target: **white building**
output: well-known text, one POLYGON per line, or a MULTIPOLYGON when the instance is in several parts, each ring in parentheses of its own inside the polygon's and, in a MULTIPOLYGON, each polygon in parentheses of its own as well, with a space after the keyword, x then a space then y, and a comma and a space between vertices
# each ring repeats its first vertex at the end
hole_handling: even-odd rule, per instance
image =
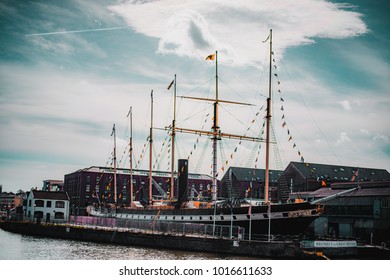
POLYGON ((65 192, 51 192, 45 191, 31 190, 27 198, 27 204, 26 209, 25 216, 27 220, 38 220, 54 222, 65 221, 69 221, 69 208, 70 200, 68 194, 65 192))

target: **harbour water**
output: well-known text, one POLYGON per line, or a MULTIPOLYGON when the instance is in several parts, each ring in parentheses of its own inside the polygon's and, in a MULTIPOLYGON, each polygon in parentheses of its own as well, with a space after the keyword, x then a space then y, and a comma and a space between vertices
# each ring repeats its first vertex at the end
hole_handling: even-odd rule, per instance
POLYGON ((190 260, 197 259, 201 260, 212 259, 220 260, 224 259, 228 260, 237 259, 245 259, 245 257, 240 256, 222 255, 184 251, 168 250, 138 247, 125 246, 110 244, 106 244, 82 241, 63 240, 59 239, 43 238, 11 233, 0 229, 0 260, 190 260))

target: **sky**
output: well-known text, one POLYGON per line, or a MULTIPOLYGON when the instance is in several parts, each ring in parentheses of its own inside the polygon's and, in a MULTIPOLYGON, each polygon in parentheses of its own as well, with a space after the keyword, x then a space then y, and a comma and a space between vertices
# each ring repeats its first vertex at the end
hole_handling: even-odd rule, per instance
MULTIPOLYGON (((5 191, 27 190, 42 186, 42 181, 48 179, 63 179, 64 175, 89 166, 111 166, 113 145, 112 127, 115 122, 118 167, 129 168, 128 147, 130 132, 130 120, 127 115, 131 106, 135 168, 148 169, 148 138, 152 111, 153 115, 153 161, 155 170, 168 171, 170 158, 169 132, 163 129, 171 124, 173 116, 173 89, 166 88, 177 74, 177 96, 215 98, 215 62, 204 59, 218 50, 218 99, 248 103, 252 106, 220 104, 219 125, 222 132, 264 138, 263 129, 266 99, 268 95, 269 35, 272 28, 273 59, 271 116, 273 126, 271 155, 271 168, 283 169, 292 161, 385 169, 390 170, 390 133, 388 121, 390 117, 390 71, 389 2, 361 0, 342 1, 308 0, 245 0, 241 1, 205 0, 126 1, 114 0, 24 1, 0 0, 0 183, 5 191), (150 104, 153 89, 153 112, 150 104)), ((219 141, 218 170, 220 178, 229 166, 265 168, 264 144, 224 139, 219 141)), ((211 173, 211 145, 209 137, 177 133, 176 158, 189 158, 190 172, 211 173)), ((212 103, 177 97, 177 127, 210 130, 212 125, 212 103)))

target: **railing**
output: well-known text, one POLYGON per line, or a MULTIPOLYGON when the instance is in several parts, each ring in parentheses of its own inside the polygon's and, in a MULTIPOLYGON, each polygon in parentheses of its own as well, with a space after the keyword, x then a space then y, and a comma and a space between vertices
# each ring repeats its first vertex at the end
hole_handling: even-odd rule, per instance
POLYGON ((245 228, 237 226, 215 225, 214 230, 212 224, 184 223, 180 223, 160 221, 146 221, 138 220, 132 221, 132 220, 103 217, 77 216, 71 216, 70 220, 70 224, 88 227, 102 227, 124 231, 139 231, 166 234, 173 234, 191 236, 198 236, 220 238, 236 239, 241 240, 245 237, 245 228))

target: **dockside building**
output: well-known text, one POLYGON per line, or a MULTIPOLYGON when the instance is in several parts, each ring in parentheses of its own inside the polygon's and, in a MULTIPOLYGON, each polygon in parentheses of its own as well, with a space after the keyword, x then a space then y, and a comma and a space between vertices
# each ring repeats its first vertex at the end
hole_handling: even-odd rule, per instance
MULTIPOLYGON (((264 199, 265 169, 260 169, 237 167, 230 167, 224 175, 221 181, 222 188, 221 193, 222 197, 229 198, 249 198, 264 199)), ((278 180, 284 171, 278 170, 269 170, 269 189, 270 199, 273 203, 277 201, 277 186, 278 180)))
POLYGON ((359 182, 336 183, 331 185, 331 187, 323 187, 309 194, 315 200, 330 196, 349 189, 354 189, 353 191, 335 198, 329 201, 325 202, 324 213, 314 221, 314 233, 319 236, 328 236, 340 238, 359 238, 369 243, 373 242, 379 244, 383 242, 390 242, 390 181, 371 181, 367 182, 359 182))
POLYGON ((334 165, 330 165, 313 163, 291 162, 290 163, 278 179, 278 200, 284 202, 295 196, 297 198, 305 198, 309 193, 317 190, 323 187, 328 187, 332 184, 337 183, 346 183, 352 181, 368 182, 373 181, 390 181, 390 173, 384 169, 379 169, 334 165))
MULTIPOLYGON (((71 215, 85 215, 87 206, 94 203, 114 203, 114 188, 113 184, 114 172, 113 168, 107 167, 92 166, 87 168, 81 169, 64 176, 64 190, 69 194, 71 215)), ((188 173, 188 189, 186 194, 189 199, 206 200, 211 197, 211 190, 212 180, 211 176, 200 174, 188 173)), ((149 171, 133 169, 133 194, 134 200, 148 202, 149 186, 149 171)), ((130 169, 117 169, 117 204, 120 206, 129 206, 130 202, 130 169)), ((152 171, 153 183, 153 197, 163 199, 169 197, 171 191, 170 188, 171 173, 162 171, 152 171)), ((174 194, 178 193, 176 181, 174 194)), ((174 177, 177 178, 177 173, 174 177)))

